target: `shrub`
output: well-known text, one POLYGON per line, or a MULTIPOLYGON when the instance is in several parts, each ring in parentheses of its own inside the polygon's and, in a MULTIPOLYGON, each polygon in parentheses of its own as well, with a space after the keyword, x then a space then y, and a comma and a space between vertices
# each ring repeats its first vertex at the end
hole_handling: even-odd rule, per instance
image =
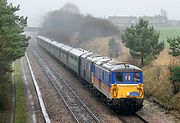
POLYGON ((172 82, 174 90, 173 94, 174 93, 175 94, 179 92, 180 90, 180 66, 173 66, 169 68, 171 75, 171 77, 169 78, 172 82))

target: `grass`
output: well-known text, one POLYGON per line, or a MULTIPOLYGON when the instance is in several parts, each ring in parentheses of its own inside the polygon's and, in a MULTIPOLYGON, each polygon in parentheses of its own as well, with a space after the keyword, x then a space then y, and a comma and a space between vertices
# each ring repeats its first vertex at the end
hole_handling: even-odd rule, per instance
POLYGON ((16 103, 15 118, 15 123, 25 123, 26 121, 26 111, 25 107, 26 109, 25 104, 25 92, 23 82, 21 78, 20 67, 20 62, 18 59, 15 63, 15 74, 16 90, 16 103))
MULTIPOLYGON (((180 92, 176 94, 173 94, 173 89, 174 87, 172 83, 169 79, 170 75, 169 69, 170 65, 180 65, 178 58, 170 56, 168 53, 169 49, 165 49, 158 57, 153 63, 144 67, 143 66, 144 80, 144 84, 146 97, 150 97, 149 98, 154 100, 163 106, 163 107, 168 109, 171 108, 178 110, 180 113, 180 107, 179 103, 180 99, 180 92)), ((176 86, 180 87, 180 84, 176 86)))
POLYGON ((164 41, 165 42, 165 46, 168 47, 169 46, 167 42, 167 38, 170 37, 175 37, 180 36, 180 27, 156 27, 158 28, 154 28, 159 32, 160 32, 160 41, 164 41))

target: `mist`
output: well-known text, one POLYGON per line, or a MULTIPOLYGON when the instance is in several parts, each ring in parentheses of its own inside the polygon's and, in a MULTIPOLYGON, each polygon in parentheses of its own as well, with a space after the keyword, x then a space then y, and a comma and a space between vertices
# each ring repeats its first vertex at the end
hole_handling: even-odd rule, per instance
POLYGON ((180 9, 179 4, 180 6, 180 1, 178 0, 149 0, 135 0, 137 1, 128 0, 124 1, 120 0, 110 0, 112 1, 106 0, 93 0, 89 1, 77 0, 59 0, 61 1, 53 0, 29 0, 31 1, 23 0, 8 0, 9 4, 11 2, 15 5, 21 4, 20 9, 21 10, 17 13, 24 16, 28 16, 28 26, 39 26, 43 21, 43 16, 44 16, 50 11, 59 10, 65 3, 70 2, 76 4, 80 9, 81 13, 93 15, 95 17, 99 17, 106 18, 109 16, 117 15, 122 16, 145 16, 143 15, 149 16, 153 16, 159 14, 161 8, 167 10, 169 19, 180 19, 180 15, 179 13, 180 9))
POLYGON ((84 15, 80 13, 80 9, 75 5, 71 3, 66 3, 61 9, 49 12, 44 18, 44 20, 41 26, 40 35, 43 35, 56 40, 60 42, 67 43, 71 45, 72 46, 77 46, 81 43, 85 41, 88 41, 94 39, 98 37, 116 36, 119 35, 119 31, 117 27, 112 24, 112 23, 105 19, 92 17, 91 15, 84 15))

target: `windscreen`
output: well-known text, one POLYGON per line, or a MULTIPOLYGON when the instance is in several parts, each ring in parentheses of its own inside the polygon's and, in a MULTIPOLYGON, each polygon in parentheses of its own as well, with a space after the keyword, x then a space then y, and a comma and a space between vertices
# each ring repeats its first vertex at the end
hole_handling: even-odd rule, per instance
POLYGON ((118 72, 117 74, 116 72, 115 78, 117 82, 123 82, 123 73, 118 72))
POLYGON ((140 73, 138 72, 134 73, 132 73, 132 81, 135 82, 140 82, 140 73))
POLYGON ((115 75, 115 81, 118 82, 141 82, 141 73, 139 72, 116 72, 115 75))

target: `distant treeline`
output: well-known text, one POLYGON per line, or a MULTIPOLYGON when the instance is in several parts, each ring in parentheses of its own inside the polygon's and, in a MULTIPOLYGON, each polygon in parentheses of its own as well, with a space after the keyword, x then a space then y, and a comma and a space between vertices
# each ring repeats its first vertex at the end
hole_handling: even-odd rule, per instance
POLYGON ((40 30, 40 34, 46 36, 47 36, 50 38, 58 40, 65 43, 69 44, 73 46, 77 46, 79 44, 84 41, 87 41, 93 39, 97 37, 101 37, 117 35, 119 34, 119 30, 113 24, 107 20, 99 18, 96 18, 89 15, 86 15, 86 16, 79 13, 74 12, 66 11, 62 7, 62 9, 48 13, 44 19, 44 21, 40 30))

